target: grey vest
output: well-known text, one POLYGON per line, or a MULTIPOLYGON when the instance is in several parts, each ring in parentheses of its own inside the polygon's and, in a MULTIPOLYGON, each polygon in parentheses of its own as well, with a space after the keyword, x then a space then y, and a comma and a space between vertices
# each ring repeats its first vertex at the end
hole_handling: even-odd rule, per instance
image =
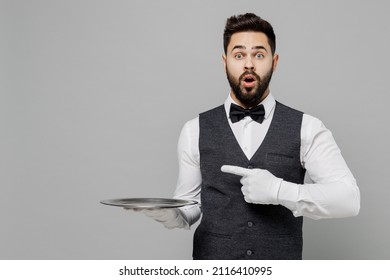
POLYGON ((223 105, 199 115, 200 132, 199 136, 200 166, 202 176, 201 199, 203 215, 201 222, 194 235, 193 259, 302 259, 302 217, 295 218, 290 210, 280 205, 265 205, 253 204, 245 202, 241 189, 240 177, 235 175, 223 173, 220 169, 222 165, 234 165, 249 168, 259 168, 266 169, 276 176, 290 182, 303 183, 305 171, 300 164, 300 134, 303 113, 295 110, 277 102, 273 119, 268 132, 262 144, 249 161, 241 149, 228 123, 223 105))

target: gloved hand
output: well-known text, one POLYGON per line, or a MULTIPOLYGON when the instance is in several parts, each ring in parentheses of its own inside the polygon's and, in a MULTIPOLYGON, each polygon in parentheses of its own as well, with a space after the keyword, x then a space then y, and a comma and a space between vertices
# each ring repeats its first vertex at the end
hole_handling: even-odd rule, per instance
POLYGON ((164 208, 162 209, 134 209, 135 212, 140 212, 153 219, 158 222, 162 223, 165 227, 169 229, 178 228, 182 228, 189 229, 190 227, 186 220, 183 218, 179 210, 175 208, 164 208))
POLYGON ((278 205, 278 194, 282 180, 282 179, 276 177, 267 170, 263 169, 248 169, 236 166, 225 165, 221 167, 221 171, 226 173, 230 173, 235 175, 242 176, 241 181, 242 186, 241 190, 244 196, 245 201, 249 203, 262 204, 271 204, 278 205))

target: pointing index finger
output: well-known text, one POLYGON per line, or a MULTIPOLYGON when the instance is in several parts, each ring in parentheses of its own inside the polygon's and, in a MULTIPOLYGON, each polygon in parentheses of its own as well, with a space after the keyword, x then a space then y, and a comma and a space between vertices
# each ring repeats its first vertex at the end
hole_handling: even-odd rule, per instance
POLYGON ((221 167, 221 171, 223 172, 232 174, 240 176, 246 176, 250 174, 252 170, 237 166, 228 165, 224 165, 221 167))

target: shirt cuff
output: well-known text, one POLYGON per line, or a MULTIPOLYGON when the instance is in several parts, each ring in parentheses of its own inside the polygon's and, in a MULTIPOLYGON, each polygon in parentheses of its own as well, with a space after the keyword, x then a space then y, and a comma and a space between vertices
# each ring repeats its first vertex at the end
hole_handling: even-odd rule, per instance
POLYGON ((181 207, 178 209, 181 215, 180 215, 187 225, 186 226, 187 229, 189 229, 191 225, 198 221, 201 215, 201 211, 200 206, 198 203, 197 205, 193 205, 181 207))
POLYGON ((299 192, 299 184, 289 183, 291 182, 282 181, 280 187, 278 195, 278 201, 279 203, 293 212, 294 216, 299 216, 297 209, 296 204, 298 200, 299 192))

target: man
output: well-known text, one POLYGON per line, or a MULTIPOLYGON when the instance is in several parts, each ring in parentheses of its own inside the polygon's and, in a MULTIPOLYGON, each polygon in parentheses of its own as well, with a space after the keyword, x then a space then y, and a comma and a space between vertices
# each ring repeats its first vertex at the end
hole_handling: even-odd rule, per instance
POLYGON ((276 101, 270 92, 269 83, 277 66, 279 57, 275 52, 275 35, 272 27, 268 22, 253 14, 245 14, 228 18, 224 33, 224 50, 223 61, 231 91, 224 104, 202 114, 184 125, 178 144, 179 174, 175 198, 196 200, 199 204, 178 209, 148 210, 145 214, 164 224, 168 228, 188 228, 198 220, 202 214, 202 219, 194 235, 193 259, 302 259, 302 216, 314 219, 347 217, 357 215, 360 207, 360 194, 354 178, 347 166, 331 133, 318 119, 286 106, 276 101), (314 184, 303 183, 306 170, 314 184))

